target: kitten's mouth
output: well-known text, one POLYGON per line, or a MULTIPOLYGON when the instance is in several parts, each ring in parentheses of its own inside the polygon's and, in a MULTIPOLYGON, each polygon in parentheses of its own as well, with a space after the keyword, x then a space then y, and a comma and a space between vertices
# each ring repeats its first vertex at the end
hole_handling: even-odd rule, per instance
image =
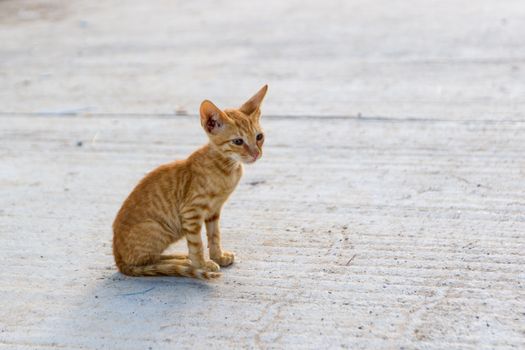
POLYGON ((248 164, 252 164, 256 162, 260 157, 261 156, 256 156, 258 157, 243 157, 242 159, 243 163, 248 164))

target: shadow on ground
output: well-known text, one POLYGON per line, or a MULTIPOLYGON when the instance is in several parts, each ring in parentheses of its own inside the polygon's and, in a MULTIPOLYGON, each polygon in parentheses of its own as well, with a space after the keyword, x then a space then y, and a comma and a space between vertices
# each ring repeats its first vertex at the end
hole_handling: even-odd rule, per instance
POLYGON ((201 304, 212 299, 215 292, 215 287, 213 283, 184 278, 170 277, 160 278, 156 277, 134 278, 127 277, 119 273, 113 273, 98 281, 77 296, 76 301, 69 310, 62 310, 62 314, 57 315, 51 321, 53 331, 49 333, 50 338, 45 343, 58 344, 70 346, 85 346, 99 348, 111 347, 113 342, 123 345, 130 341, 127 348, 135 348, 131 340, 135 341, 139 338, 143 341, 159 344, 163 342, 167 345, 175 341, 173 337, 158 337, 162 334, 169 334, 169 328, 178 329, 187 328, 188 318, 199 317, 199 313, 204 313, 207 309, 201 304))

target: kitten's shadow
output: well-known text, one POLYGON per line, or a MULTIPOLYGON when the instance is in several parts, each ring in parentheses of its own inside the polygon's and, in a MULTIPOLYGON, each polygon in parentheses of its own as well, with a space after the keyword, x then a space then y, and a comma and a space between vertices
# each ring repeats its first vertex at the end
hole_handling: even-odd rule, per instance
POLYGON ((209 299, 212 294, 216 293, 217 283, 177 277, 130 277, 114 272, 81 287, 73 303, 54 320, 49 342, 55 342, 74 347, 88 347, 103 348, 108 346, 112 338, 123 340, 134 334, 153 334, 167 327, 177 326, 179 322, 186 322, 184 315, 192 313, 195 305, 209 299))
MULTIPOLYGON (((209 282, 186 278, 176 277, 129 277, 115 271, 114 273, 104 278, 101 283, 97 284, 93 291, 93 295, 97 298, 101 297, 111 299, 133 296, 147 296, 147 294, 156 290, 155 295, 170 299, 170 301, 175 303, 183 301, 189 297, 197 297, 201 294, 205 294, 209 291, 213 289, 209 282)), ((127 300, 133 300, 128 298, 127 300)))

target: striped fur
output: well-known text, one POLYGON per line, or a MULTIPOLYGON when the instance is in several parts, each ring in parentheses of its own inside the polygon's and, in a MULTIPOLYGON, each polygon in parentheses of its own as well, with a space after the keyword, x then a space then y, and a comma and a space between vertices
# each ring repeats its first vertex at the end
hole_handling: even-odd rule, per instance
POLYGON ((204 101, 200 107, 201 124, 209 138, 209 143, 196 151, 186 159, 163 165, 154 170, 143 178, 124 202, 113 224, 113 251, 116 264, 121 273, 132 276, 182 276, 205 279, 220 277, 220 266, 228 266, 234 262, 234 253, 223 250, 221 246, 219 220, 222 207, 240 180, 243 170, 243 163, 252 163, 261 157, 264 138, 259 122, 260 116, 260 106, 268 88, 264 86, 260 91, 238 109, 229 109, 222 111, 209 101, 204 101), (162 255, 167 247, 185 236, 188 249, 188 255, 162 255), (210 260, 205 259, 201 233, 202 226, 206 227, 210 260))

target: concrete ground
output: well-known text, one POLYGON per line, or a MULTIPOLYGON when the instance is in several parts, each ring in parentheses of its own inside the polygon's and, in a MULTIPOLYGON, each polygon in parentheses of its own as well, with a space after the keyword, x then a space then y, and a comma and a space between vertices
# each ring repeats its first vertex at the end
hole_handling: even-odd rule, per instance
POLYGON ((522 1, 303 1, 38 1, 0 0, 0 260, 0 349, 177 349, 190 348, 525 349, 525 40, 525 6, 522 1), (262 160, 245 170, 245 176, 225 209, 222 221, 224 246, 237 253, 237 261, 218 281, 204 282, 182 278, 128 278, 116 272, 111 255, 111 223, 123 199, 145 172, 162 163, 185 157, 206 140, 196 115, 200 101, 208 97, 222 107, 237 106, 266 82, 270 87, 261 119, 268 138, 262 160))

